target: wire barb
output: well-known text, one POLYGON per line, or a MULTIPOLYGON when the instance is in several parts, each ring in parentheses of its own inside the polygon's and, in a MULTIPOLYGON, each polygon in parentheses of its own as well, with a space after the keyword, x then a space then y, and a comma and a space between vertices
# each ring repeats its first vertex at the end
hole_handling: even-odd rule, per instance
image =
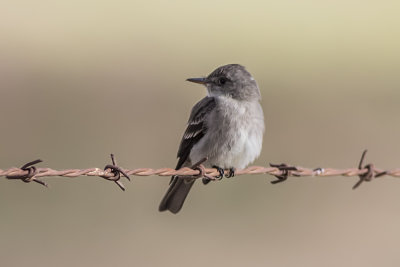
POLYGON ((25 164, 19 169, 23 171, 28 173, 16 174, 11 174, 6 176, 7 179, 19 179, 26 183, 33 181, 42 185, 46 187, 48 187, 47 183, 43 181, 36 178, 35 176, 37 173, 37 168, 33 165, 43 162, 42 160, 38 159, 33 161, 32 161, 25 164))
POLYGON ((202 159, 196 163, 191 167, 191 169, 196 170, 200 171, 198 172, 200 173, 196 175, 192 175, 194 179, 196 179, 204 177, 206 175, 205 173, 205 169, 204 165, 201 164, 205 162, 205 160, 206 162, 208 158, 206 157, 202 159))
POLYGON ((367 172, 359 175, 359 181, 351 188, 354 190, 357 188, 365 181, 369 182, 370 181, 375 177, 374 172, 374 165, 372 164, 368 164, 363 167, 362 166, 367 150, 364 150, 361 157, 358 168, 359 170, 366 169, 367 169, 367 172))
POLYGON ((113 181, 119 186, 121 190, 125 191, 125 188, 123 184, 119 181, 121 176, 121 174, 128 179, 129 182, 130 180, 130 178, 128 174, 121 168, 117 166, 116 160, 114 154, 110 154, 112 162, 112 164, 109 164, 104 167, 104 171, 108 172, 113 174, 113 176, 109 176, 105 175, 99 176, 101 177, 108 180, 113 181))
POLYGON ((207 161, 207 159, 209 158, 205 157, 191 166, 190 169, 194 171, 198 171, 198 173, 196 173, 189 175, 176 175, 180 177, 180 178, 187 179, 197 179, 201 178, 206 179, 214 179, 206 174, 206 170, 203 164, 203 163, 207 161))
POLYGON ((272 163, 268 164, 272 167, 277 168, 280 172, 281 170, 281 174, 277 175, 273 175, 278 179, 276 180, 271 181, 271 184, 275 184, 280 183, 286 181, 289 176, 289 175, 298 176, 298 175, 290 172, 294 171, 298 171, 298 169, 296 167, 290 166, 284 163, 280 164, 270 164, 272 163))

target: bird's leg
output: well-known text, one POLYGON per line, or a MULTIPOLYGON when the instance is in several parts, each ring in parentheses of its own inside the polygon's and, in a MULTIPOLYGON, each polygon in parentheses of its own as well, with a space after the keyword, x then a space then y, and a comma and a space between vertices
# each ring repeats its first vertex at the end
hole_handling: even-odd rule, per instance
POLYGON ((223 178, 224 176, 224 169, 220 167, 214 165, 214 166, 211 167, 216 169, 217 169, 217 170, 219 173, 219 175, 215 177, 215 178, 219 180, 223 178))
POLYGON ((224 177, 229 178, 236 176, 235 175, 235 167, 234 169, 233 167, 229 169, 229 174, 228 174, 224 177))

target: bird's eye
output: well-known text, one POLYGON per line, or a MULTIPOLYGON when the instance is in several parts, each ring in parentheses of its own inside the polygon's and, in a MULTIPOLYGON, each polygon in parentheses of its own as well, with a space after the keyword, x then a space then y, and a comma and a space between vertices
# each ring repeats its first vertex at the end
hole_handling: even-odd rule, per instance
POLYGON ((224 85, 227 81, 227 79, 223 77, 222 77, 218 79, 217 84, 220 86, 224 85))

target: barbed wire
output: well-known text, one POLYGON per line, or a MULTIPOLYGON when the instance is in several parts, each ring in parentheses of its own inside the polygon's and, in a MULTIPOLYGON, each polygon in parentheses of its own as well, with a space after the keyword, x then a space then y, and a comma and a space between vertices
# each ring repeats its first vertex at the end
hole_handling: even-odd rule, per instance
MULTIPOLYGON (((149 168, 124 169, 117 166, 114 155, 111 153, 112 164, 106 165, 103 169, 97 168, 56 170, 49 168, 41 168, 34 166, 43 160, 36 160, 28 163, 19 168, 11 168, 4 170, 0 169, 0 177, 5 177, 9 179, 21 180, 26 183, 33 181, 48 187, 47 183, 37 178, 48 177, 64 177, 73 178, 81 176, 97 176, 115 182, 122 190, 126 190, 120 180, 121 174, 130 181, 129 176, 178 176, 188 179, 198 179, 202 177, 203 181, 218 180, 222 178, 218 169, 212 168, 205 168, 202 164, 208 159, 205 158, 195 164, 190 168, 187 167, 177 170, 170 168, 161 168, 157 169, 149 168)), ((366 149, 362 155, 358 168, 337 169, 331 168, 306 168, 298 166, 289 166, 286 164, 270 164, 270 167, 257 166, 253 166, 240 170, 235 170, 235 176, 250 174, 267 174, 277 177, 271 183, 276 184, 284 181, 289 177, 322 177, 341 176, 350 177, 359 176, 359 181, 352 187, 355 189, 365 181, 370 181, 375 178, 386 176, 396 177, 400 177, 400 169, 384 170, 376 167, 372 164, 362 165, 367 151, 366 149)))

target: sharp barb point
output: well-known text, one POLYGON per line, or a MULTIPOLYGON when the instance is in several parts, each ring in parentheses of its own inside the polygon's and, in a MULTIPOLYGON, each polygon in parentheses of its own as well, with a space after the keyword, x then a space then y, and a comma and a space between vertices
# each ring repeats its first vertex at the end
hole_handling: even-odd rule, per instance
POLYGON ((125 191, 125 187, 124 186, 121 182, 117 181, 114 182, 119 186, 119 188, 123 191, 125 191))

